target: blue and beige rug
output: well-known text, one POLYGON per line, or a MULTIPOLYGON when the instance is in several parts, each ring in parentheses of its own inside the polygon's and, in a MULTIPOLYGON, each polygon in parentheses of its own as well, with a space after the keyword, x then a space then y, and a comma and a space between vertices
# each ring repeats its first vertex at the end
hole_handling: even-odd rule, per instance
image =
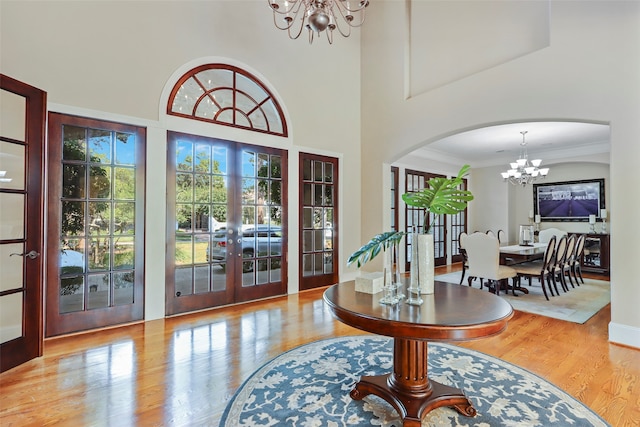
MULTIPOLYGON (((246 380, 229 402, 220 422, 220 427, 263 426, 319 427, 364 426, 401 427, 402 423, 396 411, 382 399, 371 395, 360 401, 353 400, 348 394, 362 375, 379 375, 392 371, 393 342, 390 338, 373 336, 355 336, 335 338, 313 342, 288 351, 267 363, 246 380)), ((463 389, 479 413, 470 419, 449 408, 439 408, 429 413, 423 421, 422 426, 473 426, 480 427, 503 426, 573 426, 609 426, 605 421, 583 404, 547 381, 519 367, 479 352, 448 344, 429 343, 429 377, 444 384, 463 389)))

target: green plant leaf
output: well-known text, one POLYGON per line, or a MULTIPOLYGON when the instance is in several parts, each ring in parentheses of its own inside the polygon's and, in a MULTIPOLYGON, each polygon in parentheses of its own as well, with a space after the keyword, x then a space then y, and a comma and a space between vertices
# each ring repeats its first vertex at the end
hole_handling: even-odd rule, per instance
MULTIPOLYGON (((470 165, 464 165, 460 170, 456 178, 435 177, 428 180, 425 188, 417 192, 410 192, 402 194, 402 199, 407 205, 424 209, 426 217, 430 211, 436 215, 449 214, 455 214, 465 209, 469 201, 474 200, 471 191, 459 189, 470 168, 470 165)), ((430 225, 425 227, 425 233, 430 229, 430 225)))
POLYGON ((385 250, 389 247, 400 242, 405 233, 400 231, 387 231, 379 234, 375 236, 367 243, 355 252, 351 254, 347 261, 347 266, 356 263, 358 268, 376 257, 380 252, 385 250))

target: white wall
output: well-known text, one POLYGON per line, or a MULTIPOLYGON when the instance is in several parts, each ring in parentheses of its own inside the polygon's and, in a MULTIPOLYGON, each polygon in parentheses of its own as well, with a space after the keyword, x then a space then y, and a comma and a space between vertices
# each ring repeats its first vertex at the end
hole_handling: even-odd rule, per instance
MULTIPOLYGON (((362 32, 362 70, 363 100, 362 104, 363 130, 362 161, 368 168, 363 168, 362 207, 370 214, 362 221, 362 235, 372 235, 388 226, 388 214, 381 199, 386 183, 379 178, 377 166, 392 162, 418 147, 448 135, 487 125, 545 119, 586 121, 611 124, 611 158, 607 202, 615 219, 611 229, 611 254, 612 314, 609 337, 612 341, 640 347, 640 312, 637 308, 640 292, 629 248, 635 247, 640 235, 636 217, 640 207, 640 198, 628 196, 637 193, 637 184, 630 174, 640 156, 640 144, 636 144, 640 127, 640 2, 618 1, 552 2, 550 10, 550 47, 535 51, 410 98, 406 99, 408 53, 410 45, 403 30, 409 26, 403 2, 380 1, 373 4, 362 32)), ((450 23, 462 34, 472 38, 476 35, 466 32, 475 16, 460 13, 459 20, 450 23)), ((413 16, 411 22, 421 22, 420 17, 413 16)))
POLYGON ((350 248, 360 245, 360 143, 360 32, 356 30, 350 38, 336 37, 332 46, 324 39, 316 41, 310 46, 304 33, 299 40, 290 40, 286 33, 275 28, 271 11, 265 0, 226 1, 222 0, 198 1, 25 1, 1 0, 0 5, 0 61, 2 73, 47 91, 50 110, 146 126, 148 130, 147 149, 147 189, 145 299, 145 316, 147 320, 164 316, 164 289, 166 134, 168 129, 287 149, 289 154, 289 293, 298 290, 298 210, 298 152, 316 153, 338 157, 342 200, 357 202, 342 204, 339 215, 340 232, 339 265, 344 267, 350 248), (243 67, 261 79, 275 95, 285 110, 290 136, 281 138, 164 116, 167 92, 181 74, 196 66, 211 61, 222 61, 243 67))

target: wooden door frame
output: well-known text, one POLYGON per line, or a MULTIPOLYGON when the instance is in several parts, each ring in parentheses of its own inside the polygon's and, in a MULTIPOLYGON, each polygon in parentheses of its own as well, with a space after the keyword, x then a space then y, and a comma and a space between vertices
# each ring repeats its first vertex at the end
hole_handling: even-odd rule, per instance
POLYGON ((144 276, 144 230, 146 201, 144 195, 146 168, 146 128, 134 125, 55 112, 49 112, 49 130, 48 165, 49 183, 47 206, 48 213, 47 240, 47 248, 48 260, 46 268, 47 286, 46 296, 47 300, 45 334, 47 338, 59 335, 144 320, 144 295, 145 291, 144 276), (136 235, 134 292, 132 304, 115 305, 89 310, 85 309, 77 312, 59 313, 60 257, 60 225, 62 184, 60 179, 62 166, 63 137, 62 132, 63 125, 71 125, 80 127, 103 128, 117 132, 130 132, 138 137, 136 149, 138 158, 135 170, 136 215, 135 222, 136 235), (52 147, 51 140, 56 141, 60 138, 60 147, 52 147))
POLYGON ((333 195, 333 226, 332 231, 333 243, 333 270, 331 274, 326 274, 315 276, 304 276, 303 259, 304 253, 303 249, 304 239, 303 215, 304 205, 304 188, 303 177, 304 159, 308 158, 314 160, 326 162, 331 162, 334 166, 333 187, 339 191, 339 160, 337 157, 301 152, 299 154, 299 171, 298 169, 299 193, 298 211, 299 219, 299 246, 298 251, 299 271, 298 275, 299 285, 299 290, 306 290, 329 285, 337 283, 339 278, 339 266, 338 262, 339 258, 339 196, 336 191, 333 195))
MULTIPOLYGON (((288 209, 285 202, 288 198, 288 150, 281 148, 269 147, 218 138, 167 130, 167 203, 166 236, 167 246, 165 262, 165 315, 170 316, 227 305, 287 294, 288 282, 288 209), (281 156, 282 187, 281 192, 283 210, 282 215, 282 249, 281 280, 277 282, 242 288, 242 261, 233 261, 234 268, 227 268, 227 284, 224 290, 200 294, 186 295, 177 298, 175 294, 175 221, 169 209, 175 209, 176 201, 175 183, 170 183, 168 179, 175 179, 176 174, 175 155, 175 146, 180 137, 195 142, 224 145, 232 154, 228 161, 232 168, 229 174, 229 179, 241 180, 241 153, 244 149, 260 151, 262 153, 273 154, 281 156)), ((240 199, 241 183, 237 182, 229 187, 227 204, 228 208, 227 229, 239 230, 242 221, 237 221, 242 211, 240 199)), ((239 237, 234 233, 234 238, 239 237)))
MULTIPOLYGON (((25 189, 30 195, 27 199, 26 235, 25 248, 43 254, 44 242, 44 165, 46 117, 46 105, 47 93, 42 90, 21 82, 3 74, 0 74, 0 88, 26 98, 25 143, 27 147, 27 164, 25 189)), ((0 372, 3 372, 36 357, 43 356, 43 255, 28 261, 29 268, 25 268, 24 289, 23 336, 2 344, 0 348, 0 372)))

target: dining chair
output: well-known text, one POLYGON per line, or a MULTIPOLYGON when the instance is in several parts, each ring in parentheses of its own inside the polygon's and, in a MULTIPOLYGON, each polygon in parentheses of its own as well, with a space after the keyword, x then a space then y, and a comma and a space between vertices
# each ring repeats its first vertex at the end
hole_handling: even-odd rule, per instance
POLYGON ((506 243, 506 234, 503 229, 499 229, 497 232, 497 237, 500 244, 502 244, 506 243))
POLYGON ((544 229, 539 231, 538 236, 538 241, 541 243, 546 243, 549 241, 550 237, 555 235, 557 240, 559 240, 562 236, 566 236, 568 234, 567 231, 561 230, 557 228, 553 228, 544 229))
POLYGON ((495 233, 492 230, 488 230, 487 229, 486 234, 493 237, 497 237, 495 233))
POLYGON ((559 295, 556 279, 557 278, 560 283, 563 290, 565 293, 569 290, 566 284, 564 276, 564 266, 566 258, 567 240, 567 236, 563 234, 559 239, 556 247, 554 259, 554 264, 551 270, 552 274, 551 275, 555 290, 559 295))
POLYGON ((468 268, 468 260, 467 253, 465 247, 465 241, 468 234, 465 232, 461 232, 458 237, 458 243, 459 251, 462 257, 462 272, 460 282, 459 284, 462 285, 465 275, 466 271, 468 268))
POLYGON ((578 285, 580 285, 579 279, 584 285, 584 280, 581 273, 581 268, 582 260, 584 255, 584 251, 586 235, 584 234, 580 234, 577 239, 574 254, 571 271, 575 280, 578 285))
POLYGON ((554 294, 552 284, 552 280, 551 275, 553 274, 552 269, 554 266, 554 260, 556 245, 556 237, 552 236, 548 243, 543 259, 517 264, 513 266, 518 275, 518 285, 522 277, 528 278, 528 283, 531 287, 533 277, 537 277, 546 300, 550 300, 546 289, 547 286, 552 297, 554 294), (545 285, 545 279, 546 281, 546 288, 545 285))
POLYGON ((468 283, 470 287, 473 278, 478 278, 481 280, 487 280, 487 287, 493 282, 495 295, 498 295, 501 287, 508 284, 508 279, 511 278, 515 280, 517 276, 516 270, 508 266, 500 265, 499 247, 498 238, 482 233, 474 233, 466 237, 465 244, 469 264, 468 275, 468 283))
MULTIPOLYGON (((575 288, 572 277, 571 272, 574 259, 575 253, 576 240, 577 238, 575 234, 570 234, 567 239, 567 246, 566 250, 565 261, 562 267, 562 274, 569 279, 569 283, 571 284, 572 288, 575 288)), ((566 279, 565 282, 566 285, 566 279)))

